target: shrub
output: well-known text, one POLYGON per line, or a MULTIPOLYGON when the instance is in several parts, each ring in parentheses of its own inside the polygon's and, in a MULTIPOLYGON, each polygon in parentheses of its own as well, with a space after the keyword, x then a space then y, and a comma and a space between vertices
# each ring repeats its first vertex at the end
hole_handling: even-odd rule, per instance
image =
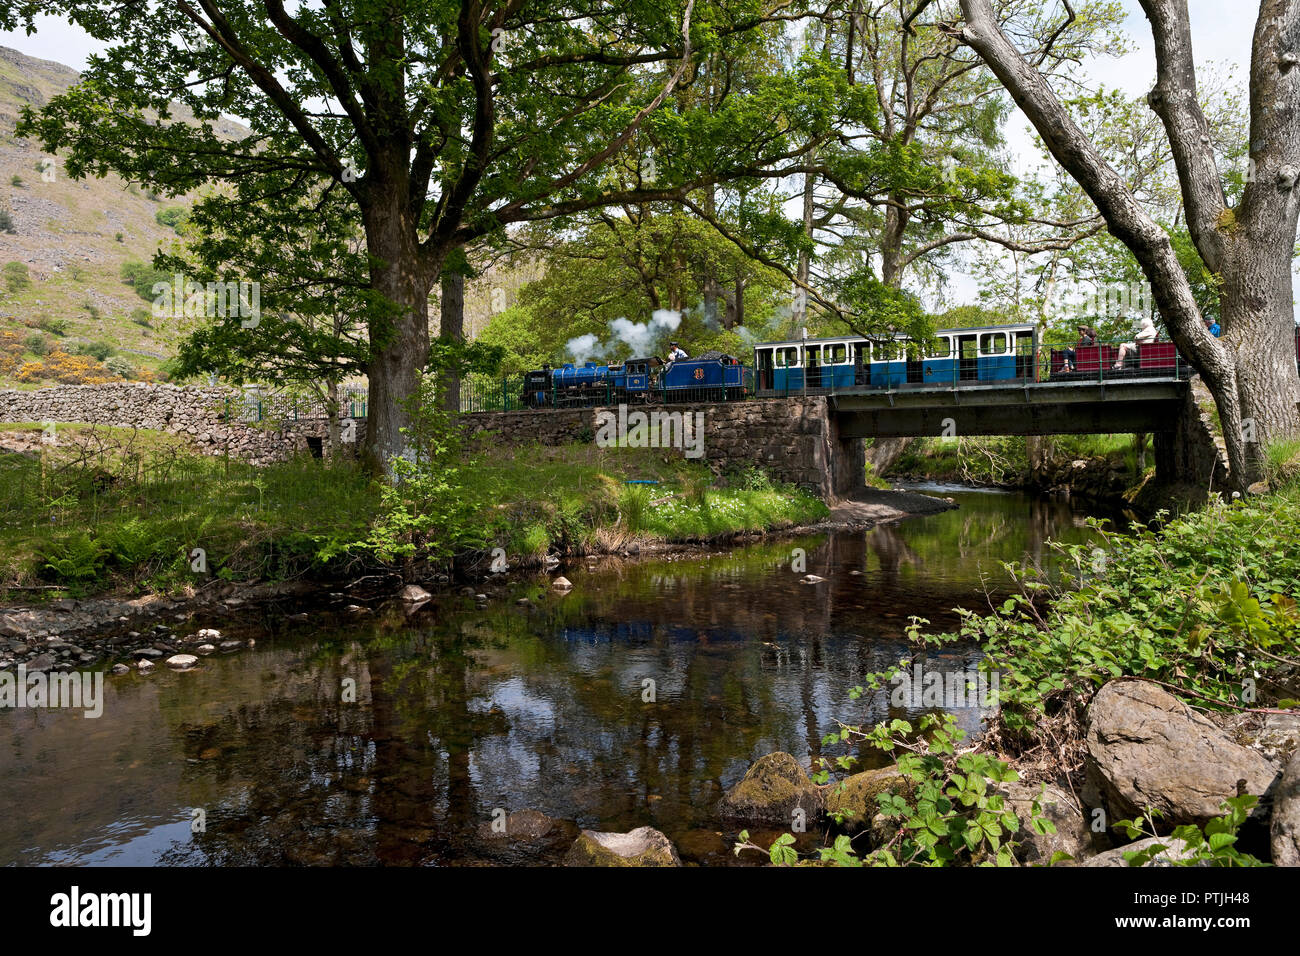
POLYGON ((136 370, 131 361, 120 355, 113 355, 104 361, 104 365, 107 370, 120 377, 126 379, 132 379, 136 377, 136 370))
POLYGON ((15 175, 11 177, 11 186, 18 187, 22 187, 24 182, 21 176, 15 175))
POLYGON ((12 234, 16 233, 16 229, 9 211, 5 209, 0 208, 0 231, 12 234))
POLYGON ((131 321, 138 325, 147 328, 151 328, 151 313, 146 309, 138 307, 131 312, 131 321))
POLYGON ((161 225, 171 228, 179 234, 189 218, 189 212, 185 207, 178 205, 161 208, 155 214, 156 221, 161 225))
POLYGON ((43 356, 49 353, 51 345, 45 334, 38 331, 32 331, 25 339, 23 343, 27 351, 37 355, 43 356))
POLYGON ((61 318, 56 318, 42 317, 37 324, 37 328, 41 329, 57 337, 63 337, 67 335, 70 327, 68 320, 61 318))

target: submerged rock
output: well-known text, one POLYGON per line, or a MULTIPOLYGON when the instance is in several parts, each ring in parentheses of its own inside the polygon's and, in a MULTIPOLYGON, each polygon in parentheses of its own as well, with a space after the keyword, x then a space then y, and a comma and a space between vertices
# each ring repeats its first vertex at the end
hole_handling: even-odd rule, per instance
POLYGON ((726 793, 719 805, 719 811, 724 817, 745 821, 773 823, 784 826, 790 826, 796 810, 802 810, 806 821, 815 817, 822 809, 822 794, 793 756, 787 753, 779 752, 764 756, 751 767, 743 779, 726 793))
POLYGON ((826 580, 826 578, 810 573, 801 578, 801 583, 808 584, 815 584, 820 583, 826 580))
MULTIPOLYGON (((1188 823, 1201 825, 1222 814, 1221 802, 1238 794, 1238 781, 1244 781, 1244 793, 1263 796, 1277 778, 1277 769, 1258 752, 1234 742, 1216 726, 1161 688, 1140 680, 1116 680, 1100 688, 1089 709, 1087 740, 1089 771, 1100 784, 1112 818, 1132 818, 1152 806, 1162 813, 1161 824, 1172 826, 1188 823)), ((1266 807, 1256 807, 1258 817, 1267 813, 1266 807)))
POLYGON ((674 847, 664 834, 649 826, 638 828, 627 833, 602 832, 583 830, 571 848, 564 861, 564 866, 633 867, 665 867, 680 866, 681 862, 674 847))
POLYGON ((552 588, 556 590, 565 591, 571 590, 573 587, 572 583, 564 576, 557 576, 552 582, 552 588))

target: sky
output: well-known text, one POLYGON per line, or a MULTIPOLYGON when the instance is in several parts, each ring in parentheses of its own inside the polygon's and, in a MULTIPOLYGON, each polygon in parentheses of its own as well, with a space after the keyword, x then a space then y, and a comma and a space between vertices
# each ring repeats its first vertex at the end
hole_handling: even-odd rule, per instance
MULTIPOLYGON (((1198 68, 1213 66, 1231 70, 1242 85, 1248 77, 1251 39, 1258 7, 1246 0, 1189 0, 1194 50, 1198 68)), ((1086 80, 1122 90, 1131 96, 1144 95, 1154 83, 1155 69, 1154 48, 1149 26, 1137 0, 1121 0, 1128 17, 1126 28, 1134 48, 1122 58, 1100 58, 1084 64, 1086 80)), ((0 31, 0 43, 32 56, 52 60, 77 69, 84 69, 91 54, 105 47, 69 22, 58 17, 42 16, 37 21, 37 32, 30 36, 20 32, 0 31)), ((1012 154, 1029 166, 1037 162, 1029 125, 1017 110, 1007 132, 1012 154)), ((978 301, 978 287, 970 277, 960 273, 953 275, 947 292, 948 306, 978 301)))

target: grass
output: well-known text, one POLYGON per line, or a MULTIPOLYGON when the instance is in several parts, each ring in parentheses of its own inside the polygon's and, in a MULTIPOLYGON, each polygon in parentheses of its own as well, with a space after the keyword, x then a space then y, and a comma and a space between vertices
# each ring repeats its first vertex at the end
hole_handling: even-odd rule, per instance
MULTIPOLYGON (((74 594, 108 589, 178 591, 212 579, 272 579, 349 570, 375 564, 362 543, 381 512, 380 488, 351 461, 327 462, 306 457, 266 467, 198 455, 181 439, 160 433, 86 426, 58 426, 56 446, 41 445, 41 425, 0 425, 0 444, 26 449, 19 453, 0 453, 0 590, 61 585, 74 594), (203 549, 207 572, 194 571, 195 548, 203 549)), ((705 466, 653 449, 600 449, 588 443, 560 447, 494 448, 462 471, 458 497, 474 506, 454 537, 505 548, 512 564, 539 563, 547 553, 617 550, 636 538, 670 542, 701 541, 813 522, 827 516, 827 506, 809 494, 772 484, 755 471, 718 484, 705 466)))

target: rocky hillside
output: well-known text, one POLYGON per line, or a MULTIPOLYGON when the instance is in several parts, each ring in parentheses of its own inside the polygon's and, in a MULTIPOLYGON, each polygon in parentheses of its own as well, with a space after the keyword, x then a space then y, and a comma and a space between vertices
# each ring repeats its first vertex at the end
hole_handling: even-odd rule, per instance
MULTIPOLYGON (((10 346, 9 369, 0 359, 0 384, 35 387, 39 380, 17 381, 14 353, 21 342, 23 362, 41 362, 50 350, 82 354, 106 376, 148 377, 174 350, 183 329, 157 322, 148 315, 149 304, 121 279, 122 266, 130 261, 149 262, 158 246, 178 240, 172 227, 159 221, 159 214, 185 205, 184 201, 155 196, 114 176, 73 182, 64 173, 58 159, 42 152, 38 144, 15 137, 15 127, 22 106, 40 107, 78 80, 77 72, 61 64, 29 57, 13 49, 0 47, 0 212, 7 213, 12 231, 0 231, 0 354, 6 341, 10 346), (114 352, 118 359, 104 369, 103 361, 114 352)), ((241 128, 230 122, 221 131, 228 135, 241 135, 241 128)))

